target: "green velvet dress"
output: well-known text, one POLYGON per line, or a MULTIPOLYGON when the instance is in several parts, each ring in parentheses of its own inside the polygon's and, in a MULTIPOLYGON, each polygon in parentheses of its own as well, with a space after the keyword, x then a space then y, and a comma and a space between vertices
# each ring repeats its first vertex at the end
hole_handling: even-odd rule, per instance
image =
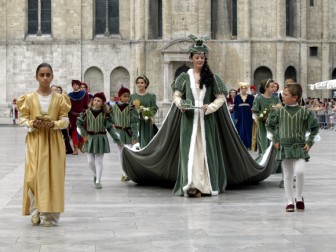
POLYGON ((190 100, 193 106, 200 107, 205 104, 209 104, 206 113, 200 109, 189 109, 182 112, 180 131, 179 159, 178 164, 178 172, 173 194, 182 196, 187 195, 188 188, 196 188, 205 194, 217 195, 219 192, 223 192, 226 186, 227 180, 220 142, 214 112, 223 105, 227 91, 226 87, 218 75, 215 75, 215 81, 211 87, 203 86, 203 90, 196 84, 193 75, 193 68, 186 73, 179 75, 172 87, 174 92, 174 102, 180 109, 185 100, 190 100))
POLYGON ((281 108, 271 111, 271 112, 266 122, 266 128, 273 136, 273 142, 281 144, 276 156, 276 160, 280 161, 286 159, 304 159, 308 161, 310 157, 308 153, 303 148, 306 143, 311 147, 314 143, 314 139, 319 131, 319 126, 317 121, 311 111, 298 105, 294 106, 289 106, 287 105, 281 108), (306 139, 306 133, 310 132, 308 139, 306 139))
POLYGON ((154 117, 157 112, 158 108, 156 102, 156 98, 155 94, 147 93, 143 95, 135 93, 130 95, 130 104, 132 104, 136 100, 140 101, 140 106, 142 106, 145 108, 150 108, 150 109, 152 113, 152 117, 148 118, 147 120, 144 118, 140 108, 139 115, 138 129, 139 135, 138 139, 141 148, 145 147, 150 141, 154 136, 155 132, 154 131, 154 117))
POLYGON ((258 117, 258 121, 257 142, 257 146, 259 155, 263 154, 269 146, 270 145, 270 141, 267 137, 267 132, 265 127, 266 119, 267 119, 264 115, 264 119, 260 119, 259 115, 266 109, 270 108, 270 106, 280 103, 280 99, 276 96, 272 96, 269 98, 264 97, 263 95, 260 95, 255 98, 252 109, 253 113, 258 117))

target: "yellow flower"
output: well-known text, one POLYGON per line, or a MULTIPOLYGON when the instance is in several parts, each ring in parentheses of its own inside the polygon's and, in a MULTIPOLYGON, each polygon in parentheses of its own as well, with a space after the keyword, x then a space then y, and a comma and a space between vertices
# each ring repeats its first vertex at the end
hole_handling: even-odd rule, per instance
POLYGON ((140 107, 141 103, 139 99, 135 99, 134 101, 133 99, 133 104, 138 110, 140 107))

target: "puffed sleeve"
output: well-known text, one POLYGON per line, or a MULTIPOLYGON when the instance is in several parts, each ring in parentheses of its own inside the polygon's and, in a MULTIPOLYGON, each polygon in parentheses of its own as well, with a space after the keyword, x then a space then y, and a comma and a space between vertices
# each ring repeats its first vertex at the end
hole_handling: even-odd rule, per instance
POLYGON ((218 74, 214 74, 215 81, 214 84, 214 91, 213 91, 215 95, 218 94, 224 94, 226 96, 228 94, 226 85, 225 84, 218 74))
POLYGON ((116 123, 115 122, 111 113, 109 112, 110 113, 106 113, 105 122, 105 126, 106 130, 107 130, 114 141, 115 142, 119 145, 123 145, 123 144, 118 133, 114 127, 112 126, 116 123))
POLYGON ((31 106, 30 104, 31 102, 30 95, 23 95, 19 97, 17 101, 17 105, 18 111, 20 115, 20 120, 19 122, 20 124, 28 129, 28 132, 31 132, 36 130, 33 126, 33 122, 35 121, 31 119, 31 114, 30 110, 31 106))
POLYGON ((68 114, 71 108, 71 103, 70 99, 66 94, 62 94, 62 96, 60 100, 59 109, 58 120, 53 122, 55 123, 55 125, 53 129, 56 130, 68 128, 69 122, 68 114))
POLYGON ((267 119, 265 125, 267 132, 271 133, 272 135, 272 139, 274 143, 279 143, 280 139, 279 138, 279 126, 278 128, 279 122, 280 109, 272 109, 269 114, 267 119))
POLYGON ((216 74, 214 74, 214 77, 215 81, 213 84, 213 93, 215 97, 215 100, 209 104, 207 109, 205 113, 206 115, 214 112, 218 110, 226 101, 225 95, 227 94, 227 90, 226 86, 220 77, 216 74))
POLYGON ((318 122, 316 118, 313 114, 309 109, 307 109, 308 113, 308 130, 310 130, 310 133, 307 141, 306 142, 311 148, 314 143, 314 140, 317 135, 319 132, 319 126, 318 122))
POLYGON ((261 106, 260 101, 260 97, 262 96, 257 96, 254 100, 253 104, 252 111, 254 114, 259 114, 260 112, 260 108, 261 106))
POLYGON ((181 73, 172 84, 171 86, 174 93, 173 98, 173 102, 176 106, 180 108, 181 106, 181 102, 183 94, 184 96, 185 90, 185 85, 188 80, 189 77, 187 73, 181 73))

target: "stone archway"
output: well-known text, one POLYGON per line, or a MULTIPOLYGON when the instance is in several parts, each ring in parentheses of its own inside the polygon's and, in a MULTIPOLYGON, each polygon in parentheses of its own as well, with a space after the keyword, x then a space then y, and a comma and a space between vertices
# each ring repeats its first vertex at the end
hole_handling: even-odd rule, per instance
POLYGON ((273 77, 272 71, 267 67, 263 66, 257 68, 254 73, 254 78, 253 82, 256 87, 256 90, 259 91, 260 83, 262 80, 267 79, 272 79, 273 77))
POLYGON ((187 38, 181 38, 171 41, 166 44, 161 48, 161 52, 164 58, 164 91, 163 104, 170 104, 170 102, 172 95, 170 86, 176 77, 176 73, 180 68, 186 66, 187 68, 190 64, 189 57, 189 53, 188 49, 192 44, 192 40, 187 38))
POLYGON ((295 82, 297 81, 297 77, 296 70, 293 66, 291 66, 287 67, 287 68, 284 75, 285 80, 290 79, 291 79, 295 82))
POLYGON ((178 68, 175 72, 174 79, 176 79, 181 73, 186 72, 191 68, 185 64, 184 65, 178 68))
POLYGON ((336 68, 335 68, 332 73, 332 74, 331 78, 334 79, 336 79, 336 68))
POLYGON ((84 81, 87 85, 88 83, 89 91, 89 92, 93 94, 99 92, 103 92, 104 90, 104 79, 102 71, 97 67, 89 67, 84 74, 84 81))
POLYGON ((115 67, 117 68, 113 69, 110 75, 110 97, 112 97, 116 96, 119 90, 122 85, 127 88, 130 89, 130 75, 127 69, 123 67, 115 67))

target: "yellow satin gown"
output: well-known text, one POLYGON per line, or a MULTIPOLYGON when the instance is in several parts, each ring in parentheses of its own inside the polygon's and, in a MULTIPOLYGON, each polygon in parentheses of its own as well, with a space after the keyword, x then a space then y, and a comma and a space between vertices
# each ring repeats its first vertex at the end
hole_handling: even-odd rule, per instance
POLYGON ((19 97, 17 104, 20 117, 20 124, 28 128, 28 132, 26 138, 26 150, 25 169, 23 199, 23 204, 22 215, 29 215, 30 201, 28 193, 30 189, 35 197, 35 206, 39 212, 64 212, 64 187, 65 171, 66 155, 65 146, 61 130, 69 125, 68 114, 71 106, 70 99, 65 95, 52 93, 49 106, 47 111, 43 111, 48 114, 55 123, 54 128, 49 129, 43 128, 37 129, 33 127, 33 122, 36 117, 42 114, 42 109, 39 101, 38 94, 35 92, 19 97))

